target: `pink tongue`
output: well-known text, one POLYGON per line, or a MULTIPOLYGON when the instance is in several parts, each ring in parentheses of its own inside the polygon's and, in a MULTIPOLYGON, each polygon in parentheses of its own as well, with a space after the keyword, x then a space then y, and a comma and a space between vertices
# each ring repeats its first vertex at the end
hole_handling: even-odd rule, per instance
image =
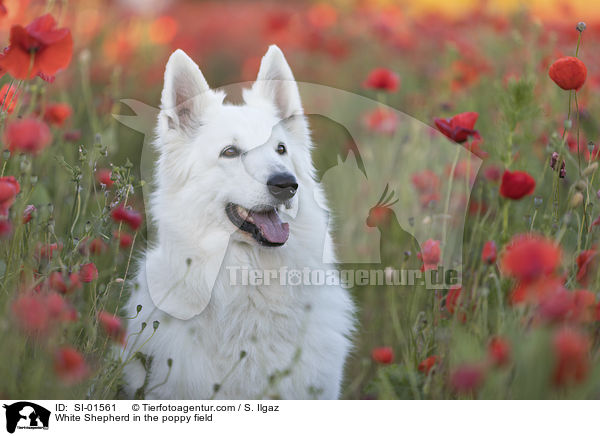
POLYGON ((260 230, 263 237, 271 243, 281 244, 286 242, 289 236, 289 223, 283 223, 275 210, 267 212, 261 212, 249 211, 249 216, 251 216, 254 223, 260 230))

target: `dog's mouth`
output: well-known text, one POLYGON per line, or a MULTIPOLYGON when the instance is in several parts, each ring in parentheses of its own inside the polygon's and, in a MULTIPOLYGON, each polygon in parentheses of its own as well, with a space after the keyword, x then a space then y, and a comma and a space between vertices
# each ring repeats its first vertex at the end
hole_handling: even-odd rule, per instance
POLYGON ((287 240, 289 236, 289 224, 282 222, 275 207, 267 206, 265 208, 249 210, 239 205, 232 203, 228 203, 225 209, 228 217, 234 225, 251 236, 260 244, 266 246, 275 247, 282 246, 287 240))

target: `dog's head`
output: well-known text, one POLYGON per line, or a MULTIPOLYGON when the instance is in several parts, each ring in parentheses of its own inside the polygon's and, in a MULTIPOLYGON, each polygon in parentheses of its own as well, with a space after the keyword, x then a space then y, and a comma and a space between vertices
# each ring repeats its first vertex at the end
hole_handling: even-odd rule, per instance
POLYGON ((198 233, 198 229, 227 232, 237 240, 259 245, 275 247, 285 245, 290 233, 291 218, 285 211, 296 206, 312 177, 312 164, 310 158, 310 140, 297 86, 290 68, 279 48, 271 46, 262 60, 257 79, 251 88, 243 91, 244 104, 236 105, 224 102, 225 92, 211 90, 198 66, 181 50, 174 51, 167 64, 158 127, 157 144, 160 155, 158 167, 158 188, 154 198, 153 211, 155 216, 191 235, 198 233))

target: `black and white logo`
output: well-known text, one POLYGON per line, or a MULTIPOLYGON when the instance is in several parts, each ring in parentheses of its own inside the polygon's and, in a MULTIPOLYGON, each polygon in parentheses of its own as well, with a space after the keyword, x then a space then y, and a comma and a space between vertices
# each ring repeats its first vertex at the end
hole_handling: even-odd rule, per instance
POLYGON ((6 430, 10 433, 14 433, 16 429, 48 429, 51 412, 43 407, 31 402, 22 401, 8 405, 4 405, 6 416, 6 430))

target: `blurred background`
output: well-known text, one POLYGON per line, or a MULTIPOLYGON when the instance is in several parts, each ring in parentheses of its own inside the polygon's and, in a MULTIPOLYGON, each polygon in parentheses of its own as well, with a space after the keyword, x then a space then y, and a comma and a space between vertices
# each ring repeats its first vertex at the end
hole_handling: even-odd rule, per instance
MULTIPOLYGON (((0 0, 0 37, 8 44, 11 25, 25 25, 48 11, 73 34, 74 48, 70 66, 49 85, 39 79, 25 83, 14 118, 37 112, 35 100, 67 102, 74 112, 59 128, 54 127, 55 145, 33 163, 37 182, 31 203, 65 205, 47 213, 55 222, 59 239, 74 230, 117 244, 109 229, 109 207, 104 187, 95 186, 96 168, 107 167, 135 177, 136 195, 128 200, 137 210, 144 211, 139 179, 141 151, 150 138, 151 126, 133 129, 117 122, 112 114, 135 115, 121 99, 133 99, 158 108, 165 64, 172 50, 182 48, 197 62, 212 88, 255 79, 261 58, 271 43, 282 48, 297 80, 345 90, 402 111, 407 118, 370 109, 363 114, 352 114, 365 131, 361 147, 391 146, 410 125, 409 116, 432 127, 434 117, 447 118, 461 112, 478 112, 477 129, 484 139, 481 145, 489 168, 497 165, 477 201, 461 198, 451 205, 467 211, 476 231, 465 233, 471 255, 463 261, 473 271, 473 292, 480 297, 476 320, 466 328, 442 307, 442 295, 372 288, 354 290, 359 309, 360 326, 344 389, 344 398, 447 398, 453 394, 441 380, 449 374, 446 365, 435 383, 417 370, 418 363, 433 353, 448 355, 448 365, 479 355, 492 334, 503 329, 520 341, 522 321, 511 313, 497 325, 490 321, 494 315, 505 317, 503 309, 495 311, 490 277, 479 259, 484 240, 495 237, 500 247, 510 239, 505 227, 500 236, 501 208, 506 205, 504 223, 508 223, 508 205, 499 201, 497 184, 503 160, 534 173, 538 181, 537 195, 545 199, 536 222, 544 232, 555 232, 551 216, 561 216, 567 205, 552 206, 547 159, 560 142, 555 135, 562 132, 567 109, 567 95, 548 79, 548 66, 560 56, 573 55, 579 34, 574 27, 579 20, 588 23, 578 52, 587 67, 587 81, 577 94, 581 117, 581 135, 568 132, 566 143, 569 151, 586 150, 588 141, 598 142, 599 124, 591 114, 598 112, 600 83, 600 7, 592 0, 479 1, 475 0, 421 1, 364 0, 302 1, 83 0, 0 0), (76 227, 67 213, 74 206, 71 175, 48 156, 61 155, 72 169, 79 162, 88 178, 81 189, 106 200, 95 209, 84 210, 76 227), (383 371, 372 362, 371 349, 387 344, 399 353, 393 369, 383 371), (375 68, 390 70, 400 81, 394 89, 376 89, 364 83, 375 68), (450 335, 461 340, 464 348, 450 353, 450 335), (90 165, 81 150, 99 145, 90 165), (506 158, 506 140, 512 145, 506 158)), ((316 145, 314 159, 320 177, 354 148, 345 128, 319 117, 310 120, 316 145)), ((83 316, 68 337, 102 369, 113 364, 106 357, 106 344, 98 347, 93 318, 83 316)), ((532 229, 540 203, 529 199, 511 204, 510 235, 532 229)), ((544 398, 555 395, 539 385, 527 391, 523 382, 514 383, 517 394, 506 392, 501 377, 485 394, 489 398, 515 397, 544 398)), ((90 391, 85 385, 79 391, 43 390, 32 381, 27 388, 0 386, 0 394, 34 398, 40 395, 75 397, 90 391)), ((477 167, 436 167, 436 189, 455 176, 468 191, 474 182, 477 167)), ((100 271, 115 268, 99 278, 110 285, 120 276, 127 257, 107 257, 97 262, 100 271)), ((403 186, 395 195, 418 196, 421 185, 414 180, 415 164, 402 176, 403 186)), ((419 222, 436 232, 429 200, 410 204, 422 212, 419 222)), ((525 379, 539 372, 537 364, 547 354, 529 355, 524 347, 525 379)), ((577 232, 565 220, 563 247, 577 247, 577 232)), ((346 221, 355 226, 341 230, 355 235, 358 226, 365 230, 365 216, 355 216, 346 221)), ((20 362, 6 362, 6 380, 17 378, 20 362)), ((381 180, 365 198, 377 200, 386 182, 381 180)), ((509 283, 493 276, 495 290, 508 293, 509 283)), ((20 174, 19 162, 12 158, 6 174, 20 174)), ((45 364, 32 364, 40 381, 45 379, 45 364)), ((14 342, 15 353, 24 352, 19 337, 14 342)), ((145 246, 144 234, 135 241, 136 249, 145 246)), ((571 158, 566 171, 571 175, 577 174, 571 158)), ((116 392, 106 390, 96 397, 113 397, 116 392)), ((121 302, 116 299, 108 304, 116 312, 121 302)), ((73 256, 69 269, 84 261, 73 256)), ((390 258, 402 258, 402 252, 392 252, 390 258)), ((460 246, 463 233, 454 233, 460 246)), ((18 283, 16 266, 11 280, 18 283)), ((2 85, 13 81, 5 74, 2 85)), ((566 264, 574 266, 572 252, 566 264)), ((530 338, 532 344, 542 343, 539 338, 530 338)), ((9 312, 9 297, 2 303, 9 312)), ((37 273, 35 262, 27 267, 37 273)))

